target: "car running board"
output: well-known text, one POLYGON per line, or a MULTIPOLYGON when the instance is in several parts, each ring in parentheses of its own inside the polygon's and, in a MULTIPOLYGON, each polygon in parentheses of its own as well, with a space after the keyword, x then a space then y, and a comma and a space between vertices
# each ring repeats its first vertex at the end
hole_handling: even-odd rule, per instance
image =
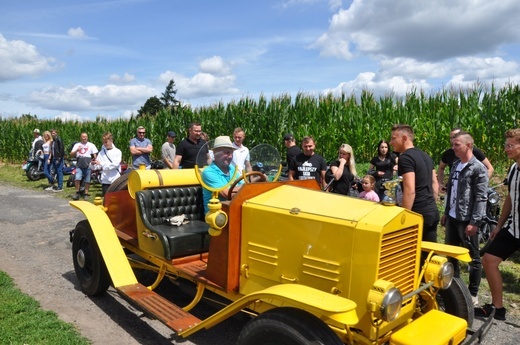
POLYGON ((138 307, 142 311, 151 315, 178 333, 188 330, 202 321, 153 291, 150 290, 142 284, 136 283, 138 284, 129 285, 117 288, 116 289, 124 298, 138 307))

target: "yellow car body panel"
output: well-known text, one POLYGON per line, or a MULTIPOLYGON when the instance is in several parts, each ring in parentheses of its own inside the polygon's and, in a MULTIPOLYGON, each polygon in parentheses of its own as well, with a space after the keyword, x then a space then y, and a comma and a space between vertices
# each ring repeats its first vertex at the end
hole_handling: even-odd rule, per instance
MULTIPOLYGON (((246 295, 276 284, 299 284, 336 294, 354 301, 365 301, 367 293, 377 279, 396 281, 396 285, 404 295, 418 288, 419 282, 415 273, 419 270, 420 251, 419 240, 422 236, 422 216, 405 209, 328 193, 322 193, 293 186, 285 185, 248 200, 242 207, 242 243, 241 261, 243 273, 240 279, 240 293, 246 295)), ((354 327, 363 329, 369 334, 372 327, 365 303, 358 304, 356 312, 361 322, 354 327)), ((380 326, 380 333, 396 327, 396 323, 405 321, 401 319, 395 323, 386 323, 380 326)), ((402 315, 412 316, 414 310, 410 304, 402 308, 402 315)))
POLYGON ((136 284, 137 280, 131 267, 109 218, 101 208, 89 202, 83 201, 71 201, 70 204, 74 207, 83 212, 89 223, 104 261, 113 283, 114 287, 136 284))
POLYGON ((426 251, 433 251, 439 254, 450 256, 461 261, 466 262, 471 262, 471 257, 467 248, 459 246, 446 245, 446 244, 423 241, 421 245, 422 249, 426 251))

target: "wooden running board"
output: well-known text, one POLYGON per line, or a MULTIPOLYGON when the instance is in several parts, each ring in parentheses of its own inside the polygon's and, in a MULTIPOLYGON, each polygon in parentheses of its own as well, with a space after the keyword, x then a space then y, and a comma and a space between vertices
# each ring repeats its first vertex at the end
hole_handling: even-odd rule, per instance
POLYGON ((179 333, 191 328, 201 322, 198 318, 179 307, 141 284, 137 283, 132 285, 123 286, 116 289, 122 296, 134 304, 144 312, 150 314, 175 331, 179 333))

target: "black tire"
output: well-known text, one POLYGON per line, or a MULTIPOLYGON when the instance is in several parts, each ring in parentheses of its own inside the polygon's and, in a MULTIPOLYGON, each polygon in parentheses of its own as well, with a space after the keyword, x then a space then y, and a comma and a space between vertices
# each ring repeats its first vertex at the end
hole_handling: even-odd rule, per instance
POLYGON ((40 171, 38 170, 38 166, 35 164, 31 164, 27 170, 26 171, 26 175, 28 179, 32 181, 36 181, 40 179, 41 177, 40 171))
POLYGON ((83 220, 78 223, 74 231, 72 246, 73 262, 76 275, 79 281, 82 292, 89 296, 95 296, 104 294, 107 290, 110 284, 110 278, 105 264, 90 226, 87 220, 83 220))
POLYGON ((69 177, 67 181, 67 187, 74 187, 75 185, 75 173, 74 173, 70 175, 69 176, 69 177))
POLYGON ((294 308, 283 307, 270 310, 256 317, 247 323, 242 330, 239 336, 237 345, 307 345, 311 344, 336 345, 344 345, 339 338, 324 322, 313 315, 302 310, 294 308))
POLYGON ((472 327, 474 319, 474 307, 472 301, 471 295, 466 285, 461 278, 454 278, 449 288, 445 290, 439 290, 437 298, 440 309, 452 315, 465 319, 468 323, 468 327, 472 327))
POLYGON ((124 173, 112 183, 107 190, 107 193, 111 192, 115 192, 123 190, 128 190, 128 179, 129 175, 128 173, 124 173))

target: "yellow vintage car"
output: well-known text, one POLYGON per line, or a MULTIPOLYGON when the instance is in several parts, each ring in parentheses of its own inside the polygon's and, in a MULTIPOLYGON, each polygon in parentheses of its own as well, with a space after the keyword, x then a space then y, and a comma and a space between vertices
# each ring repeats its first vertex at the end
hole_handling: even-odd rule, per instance
MULTIPOLYGON (((83 292, 87 295, 103 295, 111 284, 125 298, 172 329, 181 337, 188 337, 199 330, 217 326, 220 322, 243 310, 255 315, 241 331, 236 344, 397 344, 459 344, 479 340, 485 328, 472 332, 473 308, 469 292, 461 279, 453 277, 453 268, 445 256, 471 261, 466 249, 441 244, 422 242, 422 216, 390 203, 379 203, 323 192, 314 180, 290 181, 275 181, 280 174, 268 181, 246 183, 230 201, 211 200, 209 213, 204 213, 202 180, 198 166, 194 169, 168 170, 133 170, 112 184, 102 202, 71 201, 71 205, 82 212, 86 219, 79 222, 71 233, 74 267, 83 292), (193 281, 193 301, 185 306, 176 305, 153 291, 165 276, 193 281), (224 297, 229 303, 213 315, 201 320, 190 312, 201 300, 206 290, 224 297), (134 272, 135 268, 156 272, 157 278, 149 287, 140 283, 134 272)), ((252 172, 261 177, 265 173, 252 172)), ((246 173, 240 179, 249 179, 246 173)))

